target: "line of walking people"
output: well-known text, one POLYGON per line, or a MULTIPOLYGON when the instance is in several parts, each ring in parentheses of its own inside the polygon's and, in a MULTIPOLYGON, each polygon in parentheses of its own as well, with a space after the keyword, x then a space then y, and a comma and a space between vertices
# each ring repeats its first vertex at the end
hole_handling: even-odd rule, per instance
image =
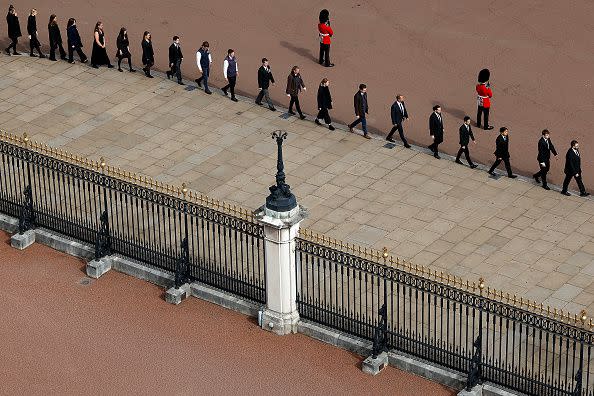
MULTIPOLYGON (((55 51, 59 50, 61 59, 74 63, 73 55, 75 51, 84 64, 89 60, 82 50, 83 46, 74 18, 68 19, 67 28, 68 59, 64 50, 56 14, 51 14, 48 25, 50 49, 49 59, 56 62, 55 51)), ((288 113, 305 119, 298 96, 307 89, 298 66, 293 66, 288 76, 285 91, 289 100, 288 113)), ((581 167, 578 141, 573 140, 566 155, 565 178, 562 191, 563 195, 570 195, 567 190, 571 178, 575 178, 582 196, 587 196, 581 177, 581 167)), ((394 144, 393 136, 397 130, 404 147, 411 148, 404 134, 404 125, 409 117, 404 100, 405 96, 399 93, 391 107, 392 128, 385 139, 394 144)), ((318 112, 314 122, 321 126, 323 121, 330 130, 335 130, 330 115, 332 108, 332 97, 330 91, 330 81, 324 77, 318 86, 317 97, 318 112)), ((538 144, 538 155, 539 171, 533 175, 536 182, 542 182, 543 188, 549 189, 546 177, 550 167, 550 153, 557 154, 550 140, 550 133, 545 129, 538 144)), ((364 138, 371 139, 367 129, 367 116, 369 112, 366 84, 360 84, 353 98, 355 120, 348 125, 349 131, 354 133, 354 127, 361 123, 364 138)), ((488 122, 491 93, 489 82, 489 71, 485 69, 479 73, 479 83, 476 88, 479 97, 477 123, 480 129, 481 117, 484 113, 484 130, 494 129, 488 122)), ((270 85, 276 85, 267 57, 263 59, 257 74, 259 92, 254 103, 261 105, 264 100, 271 111, 277 111, 269 95, 270 85)), ((495 160, 488 173, 494 176, 494 171, 503 161, 509 178, 516 178, 511 169, 509 150, 509 129, 502 126, 495 143, 495 160)), ((220 89, 236 103, 235 89, 239 73, 237 58, 234 49, 229 49, 223 61, 223 76, 227 84, 220 89)), ((91 66, 97 68, 102 65, 113 68, 106 50, 107 43, 102 22, 98 21, 95 26, 91 59, 91 66)), ((194 82, 208 94, 213 94, 208 85, 212 60, 208 41, 204 41, 196 53, 196 64, 201 76, 194 82)), ((435 105, 429 119, 429 131, 432 142, 428 147, 439 160, 439 146, 444 140, 444 123, 440 105, 435 105)), ((460 158, 463 153, 471 169, 477 167, 470 158, 469 145, 470 141, 476 144, 469 116, 465 116, 459 131, 460 147, 454 162, 461 164, 460 158)), ((168 79, 175 77, 178 84, 183 84, 181 69, 183 58, 179 36, 175 35, 169 48, 169 69, 166 73, 168 79)), ((17 12, 10 4, 7 16, 8 33, 11 43, 4 51, 9 55, 20 55, 17 50, 18 39, 21 35, 17 12)), ((116 39, 118 70, 122 72, 121 63, 126 58, 130 72, 134 72, 127 29, 122 26, 116 39)), ((152 78, 151 69, 154 65, 154 54, 151 33, 145 30, 141 43, 143 71, 148 78, 152 78)), ((37 9, 31 9, 27 24, 31 57, 37 51, 40 58, 44 58, 38 36, 36 19, 37 9)), ((326 44, 321 42, 320 60, 324 54, 328 60, 326 44)))

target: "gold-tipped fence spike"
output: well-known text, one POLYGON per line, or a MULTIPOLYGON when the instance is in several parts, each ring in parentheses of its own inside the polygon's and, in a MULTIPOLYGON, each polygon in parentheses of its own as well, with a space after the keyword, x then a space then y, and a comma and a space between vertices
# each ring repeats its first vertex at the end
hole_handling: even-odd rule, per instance
POLYGON ((581 310, 580 315, 580 320, 582 324, 582 326, 585 322, 587 318, 587 312, 585 310, 581 310))

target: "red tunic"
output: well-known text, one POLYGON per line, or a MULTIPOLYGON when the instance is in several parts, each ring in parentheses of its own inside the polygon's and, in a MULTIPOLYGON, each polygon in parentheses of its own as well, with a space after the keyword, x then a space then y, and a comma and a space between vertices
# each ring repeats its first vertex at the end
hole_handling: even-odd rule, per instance
POLYGON ((331 27, 324 23, 318 23, 318 28, 320 36, 320 42, 323 44, 331 44, 331 40, 330 38, 333 34, 333 29, 332 31, 331 27))
POLYGON ((486 86, 485 84, 478 84, 476 85, 477 97, 477 102, 478 106, 481 106, 485 108, 490 108, 490 98, 492 98, 493 94, 491 88, 486 86))

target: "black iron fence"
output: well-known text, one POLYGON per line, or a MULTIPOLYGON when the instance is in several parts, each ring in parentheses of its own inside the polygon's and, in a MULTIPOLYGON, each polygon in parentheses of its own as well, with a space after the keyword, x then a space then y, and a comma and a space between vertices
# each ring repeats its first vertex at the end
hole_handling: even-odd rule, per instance
POLYGON ((113 252, 168 271, 175 272, 177 285, 189 278, 259 302, 265 302, 265 264, 262 226, 253 221, 251 213, 187 191, 186 187, 174 188, 106 166, 103 161, 94 163, 29 141, 25 138, 2 134, 0 138, 0 212, 20 218, 20 233, 37 225, 94 245, 96 259, 113 252))
POLYGON ((579 316, 561 312, 486 288, 482 281, 471 283, 394 260, 386 254, 358 249, 302 230, 296 242, 297 306, 301 317, 374 342, 374 350, 381 349, 382 328, 386 328, 385 337, 388 348, 407 353, 467 374, 469 387, 485 380, 515 390, 534 395, 592 395, 594 391, 594 377, 591 378, 593 333, 591 320, 587 324, 584 311, 579 316))

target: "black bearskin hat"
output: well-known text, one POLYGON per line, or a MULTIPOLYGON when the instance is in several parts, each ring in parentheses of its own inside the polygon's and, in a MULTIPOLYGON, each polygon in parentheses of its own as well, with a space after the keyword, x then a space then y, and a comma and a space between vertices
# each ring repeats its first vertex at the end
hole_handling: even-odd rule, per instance
POLYGON ((479 72, 478 77, 478 82, 480 83, 484 83, 490 80, 490 73, 489 69, 483 69, 479 72))
POLYGON ((320 11, 319 17, 319 21, 320 23, 324 23, 328 21, 329 19, 329 11, 326 9, 324 9, 320 11))

